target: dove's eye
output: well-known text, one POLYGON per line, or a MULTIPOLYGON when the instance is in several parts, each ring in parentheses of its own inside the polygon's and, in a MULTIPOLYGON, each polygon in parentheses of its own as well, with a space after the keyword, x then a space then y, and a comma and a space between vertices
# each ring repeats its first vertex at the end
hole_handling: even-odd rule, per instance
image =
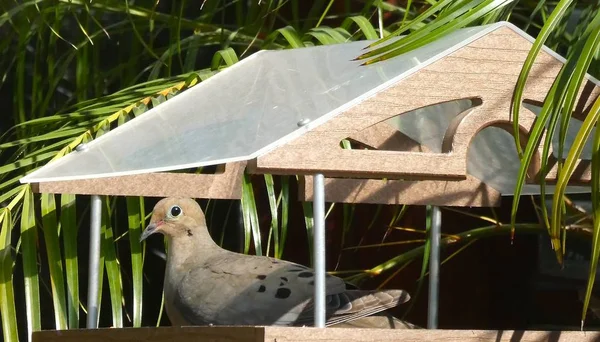
POLYGON ((182 215, 182 210, 178 205, 174 205, 169 209, 167 217, 175 219, 182 215))

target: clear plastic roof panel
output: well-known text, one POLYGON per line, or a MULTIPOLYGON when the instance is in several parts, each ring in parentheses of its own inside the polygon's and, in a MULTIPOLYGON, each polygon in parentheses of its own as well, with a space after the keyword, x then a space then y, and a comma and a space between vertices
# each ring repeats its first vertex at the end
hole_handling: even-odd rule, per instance
POLYGON ((423 67, 499 27, 502 23, 459 30, 433 43, 398 57, 368 66, 360 66, 361 62, 351 60, 361 54, 368 41, 286 50, 258 52, 133 120, 89 143, 85 151, 74 152, 39 169, 21 180, 23 182, 35 182, 82 179, 174 170, 252 159, 289 141, 423 67), (298 123, 304 119, 310 122, 301 128, 298 123))

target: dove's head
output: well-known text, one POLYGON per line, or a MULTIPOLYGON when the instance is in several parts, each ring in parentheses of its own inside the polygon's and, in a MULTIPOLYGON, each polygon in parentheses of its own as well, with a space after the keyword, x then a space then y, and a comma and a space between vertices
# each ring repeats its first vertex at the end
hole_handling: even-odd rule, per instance
POLYGON ((160 233, 172 239, 187 236, 194 236, 194 234, 203 234, 206 230, 206 224, 205 217, 202 210, 196 201, 190 198, 164 198, 155 205, 150 222, 140 237, 140 242, 155 233, 160 233))

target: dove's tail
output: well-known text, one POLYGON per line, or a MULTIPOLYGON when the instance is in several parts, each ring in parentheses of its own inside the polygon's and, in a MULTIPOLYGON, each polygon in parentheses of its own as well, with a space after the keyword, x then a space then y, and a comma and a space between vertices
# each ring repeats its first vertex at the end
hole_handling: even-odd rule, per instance
MULTIPOLYGON (((329 326, 346 322, 372 315, 397 306, 410 300, 409 294, 403 290, 348 290, 342 293, 327 295, 326 300, 326 325, 329 326)), ((294 323, 301 324, 312 325, 312 315, 307 314, 294 323)), ((304 309, 306 313, 312 311, 312 300, 308 306, 304 309)))
POLYGON ((331 327, 336 328, 365 328, 388 329, 420 329, 422 328, 411 323, 397 318, 385 312, 382 312, 369 316, 359 318, 349 321, 332 325, 331 327))
POLYGON ((374 314, 397 306, 410 300, 409 294, 403 290, 350 290, 336 295, 327 296, 327 317, 327 326, 350 321, 363 317, 369 316, 374 314), (337 306, 336 310, 330 313, 329 310, 333 306, 337 306))

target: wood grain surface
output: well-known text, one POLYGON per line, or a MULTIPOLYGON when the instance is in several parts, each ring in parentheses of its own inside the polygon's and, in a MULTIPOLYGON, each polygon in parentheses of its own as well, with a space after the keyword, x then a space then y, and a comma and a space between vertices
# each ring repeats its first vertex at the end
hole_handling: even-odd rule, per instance
POLYGON ((68 181, 58 181, 37 183, 33 184, 34 191, 40 193, 99 195, 127 196, 164 197, 182 197, 224 199, 241 199, 241 193, 242 175, 245 168, 245 162, 226 164, 222 173, 208 174, 174 173, 153 173, 125 176, 68 181))
POLYGON ((33 333, 33 342, 73 342, 77 341, 98 342, 119 342, 136 341, 159 342, 172 341, 183 342, 200 341, 223 342, 323 342, 381 342, 400 341, 481 342, 490 341, 499 342, 503 341, 518 342, 540 342, 544 341, 557 342, 596 341, 600 340, 600 332, 558 331, 509 331, 459 330, 423 330, 362 329, 326 328, 250 327, 161 327, 157 328, 86 329, 58 331, 42 331, 33 333))
MULTIPOLYGON (((353 203, 390 204, 426 205, 469 207, 500 207, 501 196, 499 192, 473 177, 469 176, 463 181, 441 181, 423 180, 419 181, 399 180, 367 179, 325 178, 325 202, 353 203)), ((299 184, 299 201, 313 201, 313 176, 305 176, 299 184)))

